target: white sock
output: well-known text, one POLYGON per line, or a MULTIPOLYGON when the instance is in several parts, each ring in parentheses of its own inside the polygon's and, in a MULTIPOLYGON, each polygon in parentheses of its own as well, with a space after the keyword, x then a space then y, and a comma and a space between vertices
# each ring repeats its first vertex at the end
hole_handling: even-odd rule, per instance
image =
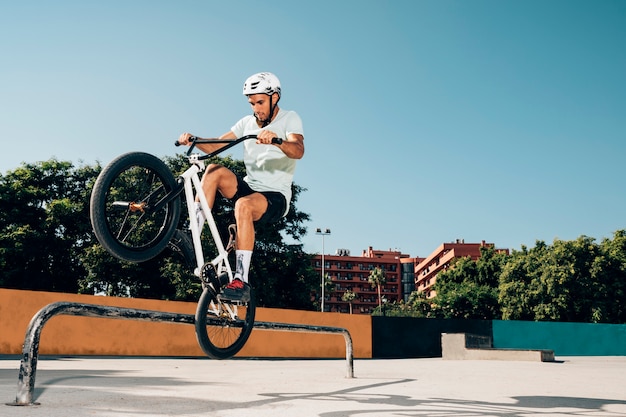
POLYGON ((238 278, 244 282, 248 283, 248 276, 251 259, 252 254, 252 250, 236 250, 236 269, 235 273, 234 278, 238 278))
POLYGON ((206 218, 201 206, 200 202, 195 201, 195 204, 196 218, 198 226, 200 231, 203 229, 206 218))

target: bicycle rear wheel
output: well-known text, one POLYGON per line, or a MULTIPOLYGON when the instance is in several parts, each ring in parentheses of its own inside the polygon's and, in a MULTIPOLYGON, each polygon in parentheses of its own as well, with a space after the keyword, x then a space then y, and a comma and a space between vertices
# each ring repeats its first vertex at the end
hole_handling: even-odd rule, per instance
POLYGON ((195 319, 196 337, 203 351, 210 357, 214 359, 227 359, 234 356, 242 349, 249 337, 254 325, 254 320, 256 306, 253 289, 248 303, 219 301, 212 287, 206 287, 203 292, 198 303, 195 319))
POLYGON ((163 199, 170 192, 174 190, 177 184, 175 179, 168 167, 161 160, 150 154, 139 152, 132 152, 120 156, 105 167, 96 180, 91 195, 90 214, 93 230, 98 240, 106 250, 119 259, 134 262, 144 262, 156 256, 163 251, 175 231, 180 215, 180 198, 176 197, 168 201, 163 199))

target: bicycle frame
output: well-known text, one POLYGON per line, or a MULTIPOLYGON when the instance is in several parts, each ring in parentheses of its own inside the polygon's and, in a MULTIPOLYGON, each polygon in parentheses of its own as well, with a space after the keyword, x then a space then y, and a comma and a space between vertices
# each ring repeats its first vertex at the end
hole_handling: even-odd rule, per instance
POLYGON ((220 236, 211 208, 203 192, 198 174, 204 172, 205 168, 205 164, 198 154, 189 155, 189 160, 192 165, 180 176, 184 182, 184 192, 186 200, 194 249, 197 263, 197 267, 193 274, 200 276, 201 269, 205 263, 203 251, 201 243, 201 236, 202 230, 196 221, 196 214, 194 210, 196 195, 199 200, 201 208, 204 214, 213 240, 217 250, 217 256, 210 261, 218 275, 224 272, 228 274, 229 280, 233 280, 233 272, 228 261, 228 253, 220 236))

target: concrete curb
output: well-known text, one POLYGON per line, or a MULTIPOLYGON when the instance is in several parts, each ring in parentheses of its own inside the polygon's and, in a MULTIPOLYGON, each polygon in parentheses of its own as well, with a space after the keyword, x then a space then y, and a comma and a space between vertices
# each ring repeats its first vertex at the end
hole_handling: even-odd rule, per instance
POLYGON ((493 348, 489 337, 457 333, 452 334, 442 333, 441 337, 442 345, 442 358, 445 360, 496 360, 519 361, 530 361, 551 362, 555 361, 554 351, 547 349, 536 350, 514 349, 501 349, 493 348))

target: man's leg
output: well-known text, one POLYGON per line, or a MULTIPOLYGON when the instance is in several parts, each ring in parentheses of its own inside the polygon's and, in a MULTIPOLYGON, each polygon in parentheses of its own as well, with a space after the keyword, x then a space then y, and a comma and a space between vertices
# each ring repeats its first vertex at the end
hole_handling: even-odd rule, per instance
MULTIPOLYGON (((207 200, 210 209, 213 208, 217 191, 219 191, 225 198, 232 198, 235 194, 237 190, 237 179, 234 173, 228 169, 220 165, 214 164, 210 164, 204 172, 201 182, 202 190, 207 200)), ((196 214, 199 227, 202 228, 203 224, 206 219, 203 212, 201 211, 198 199, 196 197, 196 214)))
MULTIPOLYGON (((248 282, 248 274, 250 262, 255 240, 254 221, 259 220, 263 215, 267 209, 268 205, 267 199, 261 193, 254 193, 241 197, 235 202, 235 218, 237 226, 236 269, 235 278, 238 278, 244 282, 248 282)), ((203 191, 211 208, 213 207, 216 191, 218 191, 226 198, 233 198, 237 192, 238 182, 234 173, 223 166, 213 164, 208 167, 202 180, 203 191)))
POLYGON ((212 209, 214 204, 216 193, 218 191, 225 197, 230 199, 234 196, 237 190, 237 178, 233 172, 223 166, 215 164, 210 164, 205 171, 201 181, 202 189, 209 205, 212 209))
POLYGON ((260 193, 254 193, 238 199, 235 205, 235 217, 237 225, 237 249, 246 250, 253 250, 255 239, 254 222, 260 219, 268 208, 268 203, 266 198, 260 193))
POLYGON ((239 198, 235 204, 235 215, 237 226, 237 230, 236 269, 233 281, 223 290, 223 295, 226 299, 248 301, 250 298, 250 287, 248 283, 248 274, 255 240, 254 221, 259 220, 266 211, 268 206, 267 200, 261 193, 254 193, 247 196, 239 198))
POLYGON ((248 274, 252 251, 254 250, 255 236, 254 221, 259 220, 263 215, 267 209, 268 205, 267 199, 260 193, 254 193, 238 199, 235 205, 235 217, 237 225, 237 268, 236 275, 245 282, 248 282, 248 274))

